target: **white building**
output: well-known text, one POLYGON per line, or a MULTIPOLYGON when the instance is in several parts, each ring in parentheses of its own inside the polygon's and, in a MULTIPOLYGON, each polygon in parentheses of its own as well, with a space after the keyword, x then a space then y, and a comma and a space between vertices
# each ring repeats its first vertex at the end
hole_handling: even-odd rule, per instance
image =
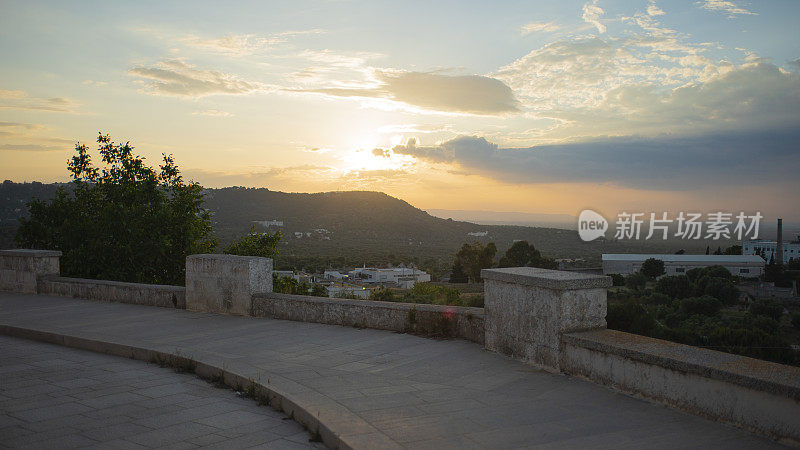
POLYGON ((264 221, 254 221, 254 223, 257 223, 265 227, 269 227, 273 226, 277 227, 281 227, 285 226, 283 221, 275 220, 266 220, 264 221))
MULTIPOLYGON (((767 262, 776 256, 777 242, 773 240, 759 239, 755 240, 744 241, 742 245, 742 251, 743 255, 754 255, 763 254, 767 262)), ((800 259, 800 236, 794 240, 789 242, 783 242, 783 263, 787 265, 791 258, 796 260, 800 259)))
POLYGON ((335 283, 335 282, 325 287, 330 298, 334 298, 340 296, 352 296, 361 299, 368 299, 374 289, 372 288, 345 283, 335 283))
POLYGON ((409 289, 419 282, 429 282, 431 278, 429 274, 420 270, 412 268, 357 268, 349 273, 350 280, 358 280, 364 283, 371 283, 378 284, 393 283, 398 285, 399 287, 409 289))
POLYGON ((341 280, 347 277, 347 275, 343 274, 338 271, 332 270, 325 270, 323 274, 323 278, 326 280, 341 280))
POLYGON ((752 255, 694 255, 646 254, 602 254, 603 274, 616 274, 627 275, 637 272, 641 267, 644 261, 650 258, 658 259, 664 262, 665 270, 665 275, 680 275, 691 269, 720 265, 729 270, 733 275, 748 278, 758 277, 764 273, 765 261, 758 256, 752 255))

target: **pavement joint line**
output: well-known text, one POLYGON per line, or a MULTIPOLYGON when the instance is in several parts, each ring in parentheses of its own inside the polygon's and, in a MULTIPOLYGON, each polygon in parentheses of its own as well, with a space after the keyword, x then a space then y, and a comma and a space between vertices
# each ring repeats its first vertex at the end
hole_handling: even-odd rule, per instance
MULTIPOLYGON (((20 338, 121 357, 152 363, 156 360, 168 361, 175 358, 186 359, 195 364, 194 373, 204 379, 209 379, 222 373, 224 384, 230 387, 248 388, 253 385, 266 391, 269 398, 269 405, 283 412, 309 430, 312 436, 317 435, 327 447, 335 449, 356 449, 337 430, 331 428, 289 394, 232 371, 224 366, 220 367, 190 358, 177 352, 171 353, 158 350, 118 343, 68 335, 68 334, 0 324, 0 334, 20 338)), ((396 448, 398 444, 362 419, 363 426, 372 430, 363 434, 369 434, 376 448, 396 448)), ((356 415, 353 419, 361 419, 356 415)))

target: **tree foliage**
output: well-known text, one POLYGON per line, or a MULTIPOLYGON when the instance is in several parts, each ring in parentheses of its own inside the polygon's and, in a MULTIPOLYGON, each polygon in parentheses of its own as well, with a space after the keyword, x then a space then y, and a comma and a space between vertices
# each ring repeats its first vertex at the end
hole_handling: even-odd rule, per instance
POLYGON ((134 154, 130 143, 116 144, 108 136, 100 134, 96 140, 103 167, 94 166, 87 145, 76 144, 76 154, 67 162, 72 181, 70 188, 59 188, 54 198, 48 201, 34 200, 29 203, 30 218, 22 220, 14 241, 21 247, 58 250, 62 251, 61 265, 62 273, 69 276, 146 283, 181 285, 185 283, 185 259, 188 254, 212 252, 215 247, 209 212, 203 208, 203 188, 198 184, 184 181, 172 156, 164 155, 158 171, 146 164, 143 157, 134 154))
POLYGON ((278 248, 282 235, 280 230, 273 233, 261 233, 256 231, 255 227, 251 227, 249 234, 246 235, 233 242, 224 249, 224 253, 234 255, 251 256, 255 256, 271 258, 276 258, 278 254, 278 248))
POLYGON ((456 258, 454 261, 449 280, 450 283, 468 283, 469 279, 468 275, 465 273, 463 265, 460 258, 456 258))
POLYGON ((273 275, 273 292, 296 295, 309 295, 313 296, 326 297, 328 296, 327 291, 324 286, 317 284, 311 285, 304 281, 299 281, 293 277, 273 275))
MULTIPOLYGON (((782 333, 780 322, 784 312, 783 304, 775 300, 759 300, 752 303, 746 311, 731 307, 739 302, 739 291, 734 283, 735 279, 724 267, 713 267, 692 269, 685 275, 661 277, 656 283, 652 292, 637 288, 609 293, 607 323, 610 328, 707 348, 785 363, 797 364, 800 360, 782 333)), ((639 280, 643 282, 644 275, 637 273, 639 280)))
POLYGON ((655 258, 647 258, 643 263, 640 270, 641 273, 651 280, 657 278, 665 273, 665 268, 664 263, 662 260, 655 258))
POLYGON ((494 263, 494 258, 497 252, 497 246, 492 242, 485 245, 475 242, 471 244, 465 243, 459 251, 456 256, 472 282, 482 282, 480 274, 482 269, 492 267, 494 263))
POLYGON ((542 255, 540 251, 536 249, 534 245, 524 241, 518 241, 511 245, 502 258, 499 259, 498 267, 535 267, 549 269, 557 269, 557 263, 552 259, 542 255))

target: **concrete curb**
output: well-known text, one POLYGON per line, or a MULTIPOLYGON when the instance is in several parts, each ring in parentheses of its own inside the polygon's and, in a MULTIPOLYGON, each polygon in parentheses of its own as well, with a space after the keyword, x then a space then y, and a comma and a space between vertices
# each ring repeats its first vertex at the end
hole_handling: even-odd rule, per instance
POLYGON ((192 372, 205 379, 218 379, 229 387, 257 393, 256 401, 266 403, 276 409, 280 410, 318 436, 327 447, 334 449, 390 449, 401 448, 398 444, 360 418, 346 417, 350 429, 363 428, 363 433, 345 435, 339 427, 326 425, 320 415, 331 415, 329 423, 341 418, 342 411, 318 411, 317 416, 311 412, 313 405, 304 405, 301 400, 276 388, 268 382, 265 384, 225 367, 220 367, 214 363, 200 360, 180 354, 177 350, 173 353, 152 349, 46 331, 0 324, 0 334, 20 338, 153 363, 168 363, 165 365, 192 367, 192 372))

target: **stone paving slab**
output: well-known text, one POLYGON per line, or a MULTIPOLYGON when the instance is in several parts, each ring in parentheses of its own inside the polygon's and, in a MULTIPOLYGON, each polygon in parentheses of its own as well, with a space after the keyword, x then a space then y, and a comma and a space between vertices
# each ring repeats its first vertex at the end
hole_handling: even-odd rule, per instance
MULTIPOLYGON (((246 317, 224 316, 177 310, 45 296, 0 293, 0 331, 45 339, 58 339, 60 343, 109 352, 126 350, 135 356, 145 350, 183 355, 198 362, 198 367, 213 367, 258 381, 300 420, 319 421, 321 435, 334 435, 339 446, 358 448, 506 448, 533 447, 762 448, 779 447, 778 443, 733 427, 696 417, 568 376, 544 372, 501 355, 488 352, 472 342, 457 340, 434 340, 392 332, 246 317)), ((157 397, 148 400, 170 399, 168 388, 145 391, 157 397)))
POLYGON ((254 401, 241 398, 230 389, 219 389, 193 375, 176 373, 169 369, 138 361, 6 336, 0 336, 0 365, 2 372, 0 393, 0 448, 161 448, 175 445, 184 448, 219 445, 227 449, 261 446, 276 448, 323 448, 321 443, 309 442, 310 434, 297 423, 269 407, 259 407, 254 401), (31 394, 47 397, 48 402, 25 402, 31 394), (130 383, 135 379, 152 381, 144 387, 130 383), (174 394, 192 394, 193 401, 174 394))

